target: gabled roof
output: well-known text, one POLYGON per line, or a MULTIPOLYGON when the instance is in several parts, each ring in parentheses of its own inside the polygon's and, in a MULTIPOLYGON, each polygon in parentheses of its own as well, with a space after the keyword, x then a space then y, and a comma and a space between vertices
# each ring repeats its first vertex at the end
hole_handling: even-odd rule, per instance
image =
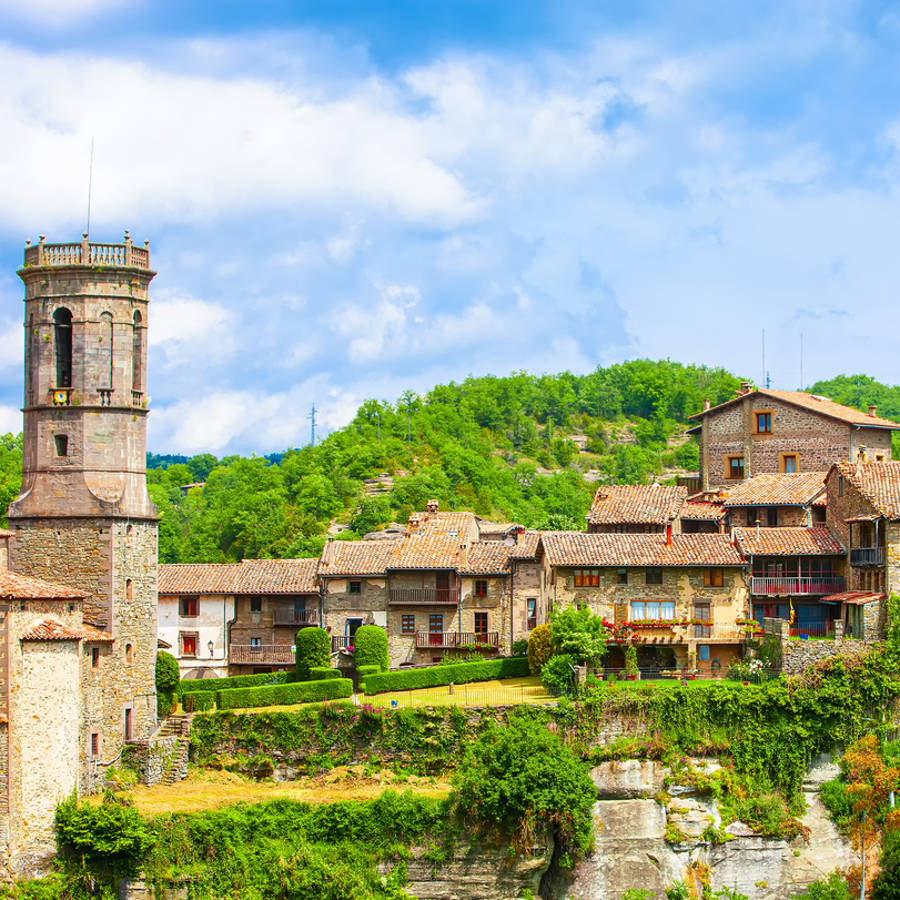
POLYGON ((240 563, 203 563, 201 564, 160 564, 158 568, 158 591, 159 595, 178 594, 236 594, 239 581, 240 563))
POLYGON ((401 542, 397 540, 359 541, 332 541, 326 544, 319 562, 319 574, 325 576, 384 576, 390 560, 401 542))
POLYGON ((875 416, 870 416, 864 412, 835 402, 827 398, 805 392, 767 389, 756 389, 689 417, 692 420, 697 420, 721 410, 730 405, 741 401, 746 397, 755 395, 772 398, 852 425, 896 429, 900 429, 900 424, 875 416))
POLYGON ((0 571, 0 598, 5 599, 74 600, 79 600, 87 597, 86 593, 69 587, 41 580, 4 569, 0 571))
POLYGON ((725 516, 726 512, 724 506, 720 503, 714 503, 702 501, 692 501, 688 500, 682 505, 679 511, 679 518, 690 520, 720 521, 725 516))
POLYGON ((539 550, 541 539, 541 532, 534 530, 528 530, 519 534, 516 543, 508 548, 510 559, 535 559, 539 550))
POLYGON ((468 549, 466 562, 459 565, 459 572, 464 575, 496 575, 509 574, 510 548, 502 541, 493 540, 473 542, 468 549))
POLYGON ((465 543, 465 535, 451 535, 438 530, 412 534, 398 542, 388 562, 388 569, 451 569, 459 567, 460 545, 465 543))
POLYGON ((665 534, 605 534, 573 532, 543 532, 542 539, 550 566, 622 567, 633 566, 671 567, 708 566, 741 566, 744 562, 726 534, 675 534, 667 546, 665 534))
POLYGON ((243 560, 239 572, 240 593, 251 594, 309 594, 318 593, 317 569, 319 560, 316 556, 312 558, 243 560))
POLYGON ((477 528, 475 514, 469 511, 426 512, 413 512, 408 519, 407 529, 410 535, 419 534, 440 534, 452 537, 466 538, 470 531, 477 528))
POLYGON ((837 464, 840 474, 849 480, 882 516, 893 520, 900 519, 900 461, 870 462, 857 462, 843 461, 837 464))
POLYGON ((603 485, 597 489, 591 508, 587 516, 588 523, 596 525, 635 524, 656 524, 663 525, 677 516, 679 509, 687 497, 687 488, 682 486, 638 485, 603 485))
POLYGON ((756 555, 773 556, 805 556, 840 555, 845 553, 845 548, 831 533, 825 525, 816 527, 769 527, 765 528, 743 527, 733 528, 733 534, 737 546, 745 557, 756 555))
POLYGON ((76 630, 51 618, 45 618, 32 627, 20 636, 20 640, 27 641, 74 641, 81 640, 84 636, 81 630, 76 630))
POLYGON ((773 473, 756 475, 729 489, 724 501, 725 508, 752 506, 807 506, 825 491, 825 472, 805 472, 803 473, 779 474, 773 473))

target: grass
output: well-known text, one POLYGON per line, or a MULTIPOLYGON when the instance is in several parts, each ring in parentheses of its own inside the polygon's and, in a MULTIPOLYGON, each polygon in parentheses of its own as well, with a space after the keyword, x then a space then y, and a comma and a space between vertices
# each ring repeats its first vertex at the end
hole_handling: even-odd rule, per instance
MULTIPOLYGON (((170 785, 136 786, 126 792, 142 815, 155 815, 205 811, 241 802, 254 803, 278 799, 286 799, 311 803, 326 803, 341 800, 372 800, 388 788, 412 791, 417 794, 435 798, 445 797, 451 789, 448 782, 438 779, 415 776, 400 776, 387 770, 374 773, 364 773, 362 767, 337 767, 324 775, 296 779, 289 782, 257 781, 233 772, 192 769, 187 779, 170 785)), ((100 794, 87 798, 88 803, 98 804, 103 800, 100 794)))
POLYGON ((405 691, 388 692, 370 696, 360 695, 360 702, 375 707, 390 707, 393 700, 401 707, 452 706, 474 706, 483 707, 551 703, 557 700, 542 687, 539 677, 529 676, 457 685, 451 690, 450 686, 442 686, 405 691))

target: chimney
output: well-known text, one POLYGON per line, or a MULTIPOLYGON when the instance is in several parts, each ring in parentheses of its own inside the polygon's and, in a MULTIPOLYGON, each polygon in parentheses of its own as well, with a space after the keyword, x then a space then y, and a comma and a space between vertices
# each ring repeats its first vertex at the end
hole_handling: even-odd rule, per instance
POLYGON ((426 508, 429 515, 432 515, 438 512, 439 506, 439 501, 436 499, 430 499, 427 503, 426 508))
POLYGON ((871 417, 876 417, 877 413, 877 406, 874 404, 870 404, 868 408, 868 415, 871 417))
POLYGON ((459 568, 466 568, 468 563, 468 543, 463 543, 459 545, 458 558, 458 564, 459 568))
POLYGON ((703 401, 703 411, 708 411, 711 407, 711 403, 709 398, 704 398, 703 401))
POLYGON ((752 389, 752 386, 750 382, 745 381, 740 383, 740 387, 738 392, 738 396, 743 396, 750 393, 752 389))

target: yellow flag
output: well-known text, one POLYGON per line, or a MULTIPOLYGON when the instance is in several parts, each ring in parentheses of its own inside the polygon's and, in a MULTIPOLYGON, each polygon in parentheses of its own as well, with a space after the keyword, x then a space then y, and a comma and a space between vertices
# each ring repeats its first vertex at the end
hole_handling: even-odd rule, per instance
POLYGON ((789 624, 793 626, 795 615, 795 611, 793 606, 792 601, 789 601, 790 611, 789 624))

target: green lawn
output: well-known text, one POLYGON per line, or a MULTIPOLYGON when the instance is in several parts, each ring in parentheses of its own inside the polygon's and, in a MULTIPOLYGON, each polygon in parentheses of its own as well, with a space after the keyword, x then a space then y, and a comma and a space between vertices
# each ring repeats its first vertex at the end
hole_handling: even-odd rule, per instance
POLYGON ((370 696, 359 694, 360 703, 378 707, 390 707, 393 700, 400 707, 447 706, 451 705, 484 707, 529 704, 541 704, 555 702, 555 698, 543 688, 538 677, 530 676, 464 684, 453 686, 442 686, 405 691, 388 692, 370 696))

